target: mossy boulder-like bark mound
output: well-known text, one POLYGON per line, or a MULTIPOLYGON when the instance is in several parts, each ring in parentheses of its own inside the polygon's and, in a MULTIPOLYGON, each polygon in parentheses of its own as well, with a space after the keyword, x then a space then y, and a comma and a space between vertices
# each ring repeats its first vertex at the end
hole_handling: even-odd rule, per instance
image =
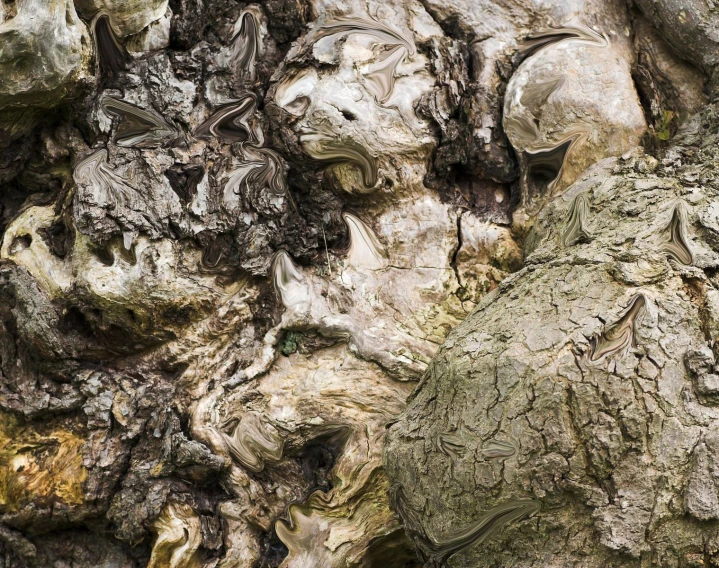
POLYGON ((429 565, 458 567, 491 566, 625 566, 710 566, 719 563, 719 441, 716 426, 719 415, 719 379, 714 362, 719 333, 719 183, 717 179, 719 124, 717 109, 712 106, 686 125, 659 162, 639 149, 596 164, 544 208, 527 240, 525 267, 501 283, 460 326, 451 332, 412 396, 407 410, 390 429, 384 457, 395 507, 429 565))

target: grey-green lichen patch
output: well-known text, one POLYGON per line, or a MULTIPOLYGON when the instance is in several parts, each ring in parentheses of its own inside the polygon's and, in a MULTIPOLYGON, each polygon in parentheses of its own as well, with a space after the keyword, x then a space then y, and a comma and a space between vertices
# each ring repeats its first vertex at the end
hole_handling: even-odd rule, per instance
POLYGON ((278 349, 281 354, 285 356, 288 356, 298 351, 298 346, 301 341, 302 334, 295 332, 287 332, 281 341, 278 345, 278 349))
POLYGON ((74 97, 94 83, 94 74, 91 67, 92 55, 92 44, 87 27, 79 17, 71 0, 18 0, 14 16, 0 22, 0 132, 13 139, 29 131, 36 123, 41 114, 40 110, 53 108, 74 97))
POLYGON ((719 186, 706 164, 716 160, 719 131, 714 107, 686 126, 661 163, 638 150, 598 163, 543 209, 528 240, 525 268, 502 282, 448 338, 412 396, 406 413, 389 430, 384 458, 397 508, 416 544, 428 560, 439 563, 432 539, 445 534, 460 534, 503 503, 531 500, 542 505, 527 519, 509 522, 480 544, 468 542, 440 564, 452 567, 525 565, 530 566, 683 566, 693 556, 716 559, 718 486, 710 473, 717 459, 713 422, 719 417, 714 349, 719 334, 715 270, 719 263, 715 224, 719 186), (516 453, 500 460, 486 460, 483 451, 496 439, 516 441, 516 453), (592 239, 574 239, 579 224, 576 209, 584 199, 582 218, 591 219, 592 239))

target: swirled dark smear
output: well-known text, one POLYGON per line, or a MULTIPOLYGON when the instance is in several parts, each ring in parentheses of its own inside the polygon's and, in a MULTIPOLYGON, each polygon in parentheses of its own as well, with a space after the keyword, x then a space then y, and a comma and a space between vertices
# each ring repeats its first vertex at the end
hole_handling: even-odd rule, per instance
POLYGON ((252 75, 254 72, 254 67, 257 56, 261 48, 258 25, 255 17, 251 12, 246 12, 240 17, 242 18, 240 30, 232 37, 233 45, 232 52, 234 63, 237 67, 252 75))
POLYGON ((587 227, 587 219, 589 215, 589 207, 585 195, 577 195, 571 204, 569 219, 563 237, 563 243, 565 247, 569 247, 579 242, 584 242, 591 239, 591 233, 587 227))
POLYGON ((287 184, 283 165, 281 159, 278 154, 271 150, 265 149, 261 149, 256 152, 261 159, 257 162, 258 166, 250 171, 248 175, 242 180, 243 186, 247 192, 256 193, 263 190, 268 190, 272 196, 284 196, 287 192, 287 184))
POLYGON ((358 166, 362 174, 363 183, 366 188, 371 188, 375 186, 378 180, 378 175, 376 161, 366 148, 353 140, 332 138, 322 133, 315 133, 300 139, 304 142, 313 141, 314 145, 303 144, 304 149, 312 158, 327 162, 352 163, 358 166))
POLYGON ((530 197, 545 195, 550 187, 558 178, 562 170, 565 160, 567 152, 575 139, 569 139, 553 148, 534 152, 526 151, 523 154, 526 166, 525 176, 528 192, 530 197))
MULTIPOLYGON (((260 414, 251 411, 239 418, 233 418, 234 426, 231 436, 222 432, 230 453, 239 463, 252 472, 259 473, 264 467, 265 461, 278 461, 283 456, 284 440, 274 427, 265 421, 260 414)), ((231 421, 224 427, 233 426, 231 421)))
POLYGON ((531 33, 521 42, 519 51, 523 56, 527 57, 537 52, 539 49, 557 42, 569 39, 579 39, 605 46, 609 44, 603 36, 586 26, 580 25, 566 25, 552 28, 531 33))
POLYGON ((110 18, 108 14, 100 12, 93 19, 90 26, 92 34, 95 40, 98 56, 100 70, 102 74, 109 76, 114 76, 125 67, 131 58, 124 46, 121 44, 111 25, 110 18))
POLYGON ((540 502, 530 499, 515 499, 499 503, 482 514, 478 519, 462 529, 439 539, 434 538, 424 532, 418 518, 418 514, 409 504, 402 488, 396 486, 391 489, 391 498, 397 511, 403 519, 408 532, 414 534, 420 544, 420 548, 425 555, 440 564, 457 552, 467 547, 480 544, 497 534, 507 525, 527 517, 540 511, 542 507, 540 502))
POLYGON ((101 101, 101 109, 107 114, 119 118, 120 120, 114 142, 119 146, 126 147, 148 147, 157 145, 166 140, 176 136, 175 130, 160 116, 154 112, 142 109, 132 104, 112 96, 104 96, 101 101))
POLYGON ((550 77, 544 80, 539 79, 527 85, 520 99, 521 104, 530 108, 536 109, 542 106, 552 94, 560 89, 566 80, 564 76, 559 75, 554 77, 550 77))
POLYGON ((189 204, 197 193, 197 186, 204 176, 205 172, 204 167, 197 165, 188 165, 190 166, 175 165, 164 172, 173 190, 178 196, 183 204, 189 204))
POLYGON ((256 108, 257 100, 254 94, 246 93, 240 100, 233 102, 222 107, 194 130, 193 135, 197 138, 210 138, 214 136, 227 143, 238 143, 261 144, 262 140, 250 123, 256 108))
POLYGON ((635 343, 636 326, 638 321, 642 316, 646 309, 646 300, 643 294, 637 294, 631 299, 630 303, 623 316, 612 326, 601 334, 591 339, 591 349, 589 355, 589 362, 596 362, 607 356, 618 352, 635 343))
POLYGON ((671 221, 665 230, 668 234, 668 242, 663 246, 663 250, 672 258, 684 265, 691 265, 693 261, 693 256, 686 239, 686 213, 683 206, 679 205, 674 208, 671 221))
POLYGON ((366 76, 368 90, 374 95, 378 102, 383 103, 387 101, 393 92, 396 76, 396 68, 405 57, 407 52, 405 46, 396 46, 386 54, 382 60, 371 66, 366 76))
POLYGON ((356 15, 340 16, 324 23, 317 32, 314 39, 317 41, 323 38, 337 35, 341 36, 345 36, 356 33, 360 33, 374 36, 381 43, 392 45, 401 45, 406 47, 410 55, 416 54, 416 48, 411 38, 403 35, 397 31, 371 18, 356 15))

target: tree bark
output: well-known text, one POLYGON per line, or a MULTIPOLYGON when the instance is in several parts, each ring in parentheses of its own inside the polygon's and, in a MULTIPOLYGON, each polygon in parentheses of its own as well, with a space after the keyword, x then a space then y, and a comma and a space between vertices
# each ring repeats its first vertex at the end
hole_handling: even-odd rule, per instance
POLYGON ((688 122, 707 103, 714 67, 713 7, 694 1, 675 27, 673 2, 574 0, 549 4, 539 0, 364 1, 276 0, 0 0, 0 567, 159 568, 498 566, 526 565, 680 565, 711 560, 715 509, 711 423, 714 397, 713 310, 713 152, 700 138, 716 124, 713 109, 688 122))

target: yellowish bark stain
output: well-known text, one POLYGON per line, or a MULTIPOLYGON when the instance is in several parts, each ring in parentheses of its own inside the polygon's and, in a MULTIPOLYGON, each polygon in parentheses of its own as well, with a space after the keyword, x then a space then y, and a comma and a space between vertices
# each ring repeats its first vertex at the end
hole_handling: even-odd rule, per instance
POLYGON ((82 449, 85 440, 66 429, 49 427, 45 433, 36 428, 23 425, 12 415, 0 413, 0 512, 4 513, 17 511, 32 502, 44 505, 59 501, 68 505, 81 504, 84 500, 83 484, 87 478, 87 471, 83 464, 82 449))

